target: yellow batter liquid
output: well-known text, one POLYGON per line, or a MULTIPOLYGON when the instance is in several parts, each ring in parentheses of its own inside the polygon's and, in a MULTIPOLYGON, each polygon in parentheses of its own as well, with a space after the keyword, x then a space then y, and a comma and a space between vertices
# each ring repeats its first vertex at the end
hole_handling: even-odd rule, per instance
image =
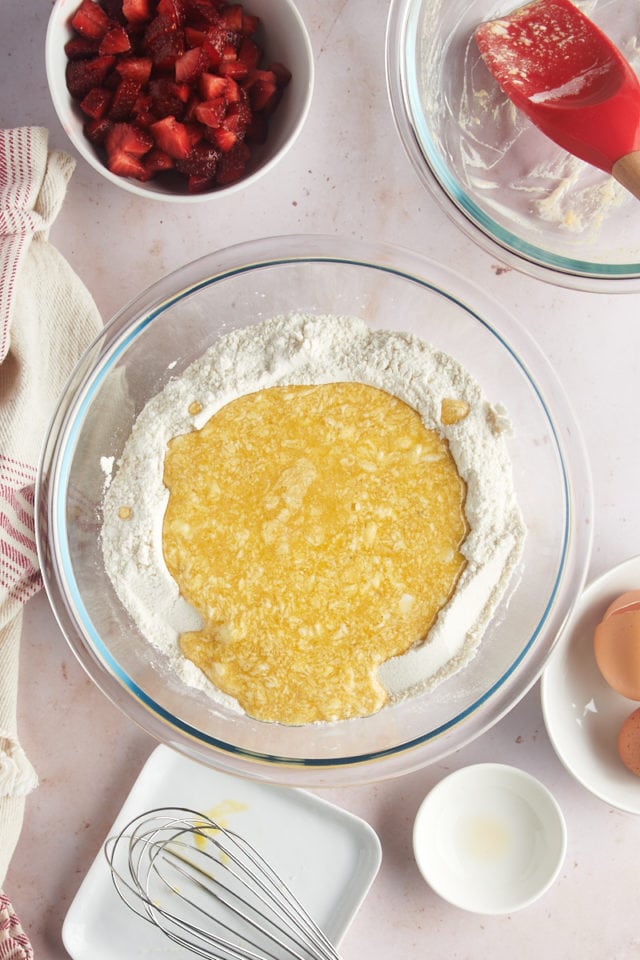
POLYGON ((388 695, 375 676, 379 664, 422 640, 452 593, 465 562, 459 549, 468 531, 464 512, 465 488, 446 443, 436 431, 426 429, 417 411, 385 392, 356 382, 321 385, 273 387, 235 399, 217 412, 202 428, 171 440, 165 462, 164 480, 170 494, 163 527, 164 559, 184 598, 203 616, 204 629, 180 637, 181 650, 223 691, 237 699, 246 713, 261 720, 298 724, 365 716, 383 707, 388 695))

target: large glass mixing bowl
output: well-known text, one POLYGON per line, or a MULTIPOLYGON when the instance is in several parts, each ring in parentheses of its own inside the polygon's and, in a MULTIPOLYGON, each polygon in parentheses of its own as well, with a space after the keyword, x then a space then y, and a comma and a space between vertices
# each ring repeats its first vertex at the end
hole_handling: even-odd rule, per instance
POLYGON ((591 497, 589 471, 576 423, 558 380, 531 337, 498 303, 448 269, 407 251, 379 244, 354 243, 333 237, 283 237, 240 244, 191 263, 146 290, 112 319, 79 364, 60 403, 46 438, 37 490, 37 534, 45 583, 56 617, 78 659, 101 690, 129 716, 159 740, 212 766, 264 780, 317 786, 374 780, 397 775, 433 762, 481 734, 509 710, 535 682, 582 587, 590 555, 591 497), (140 633, 113 591, 103 563, 100 540, 106 461, 118 460, 135 419, 147 400, 227 332, 288 312, 360 316, 371 328, 412 332, 458 359, 482 386, 489 401, 505 405, 514 430, 509 443, 517 495, 528 530, 524 555, 509 596, 500 605, 472 662, 431 691, 387 707, 367 718, 297 727, 260 722, 216 704, 204 692, 186 685, 140 633))

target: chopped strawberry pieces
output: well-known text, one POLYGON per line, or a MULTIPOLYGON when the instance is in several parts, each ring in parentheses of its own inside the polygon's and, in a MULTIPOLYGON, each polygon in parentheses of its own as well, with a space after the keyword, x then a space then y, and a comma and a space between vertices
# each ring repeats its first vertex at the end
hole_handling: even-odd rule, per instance
POLYGON ((122 5, 122 13, 126 20, 131 23, 143 23, 149 20, 151 13, 151 6, 149 0, 123 0, 122 5))
POLYGON ((224 118, 227 111, 227 105, 224 97, 217 97, 215 99, 197 103, 193 112, 196 120, 208 127, 215 128, 219 126, 224 118))
POLYGON ((150 130, 157 146, 174 159, 186 159, 190 154, 192 146, 188 128, 170 115, 150 125, 150 130))
POLYGON ((136 81, 141 84, 146 84, 150 77, 152 68, 152 62, 150 58, 144 57, 136 57, 133 56, 120 59, 114 67, 121 77, 127 77, 136 81))
POLYGON ((117 54, 128 53, 131 49, 131 43, 128 34, 122 25, 117 24, 109 28, 102 38, 99 48, 99 54, 117 54))
POLYGON ((178 58, 175 63, 175 78, 178 83, 182 83, 193 84, 200 76, 204 72, 205 68, 208 64, 208 59, 202 47, 194 47, 189 49, 178 58))
POLYGON ((107 154, 107 165, 110 171, 121 176, 145 179, 145 169, 141 158, 150 151, 153 146, 153 140, 146 132, 141 130, 134 125, 125 123, 115 123, 107 134, 105 140, 105 146, 107 154))
POLYGON ((80 102, 80 109, 89 117, 96 119, 100 119, 106 114, 111 102, 112 96, 111 92, 104 88, 94 86, 80 102))
POLYGON ((103 86, 108 74, 114 65, 115 58, 111 56, 99 56, 94 58, 69 61, 66 68, 66 80, 69 91, 75 99, 80 100, 84 98, 94 86, 103 86))
POLYGON ((93 39, 101 39, 106 33, 111 25, 110 18, 100 5, 92 0, 83 0, 75 12, 71 19, 71 26, 81 37, 93 39))
POLYGON ((87 139, 104 153, 107 167, 115 174, 145 182, 155 177, 164 178, 169 189, 186 189, 190 193, 208 190, 234 182, 248 173, 254 148, 268 140, 269 120, 292 76, 281 62, 263 66, 263 51, 255 35, 261 22, 240 4, 216 0, 81 0, 70 20, 73 34, 65 45, 67 88, 86 117, 83 128, 87 139))

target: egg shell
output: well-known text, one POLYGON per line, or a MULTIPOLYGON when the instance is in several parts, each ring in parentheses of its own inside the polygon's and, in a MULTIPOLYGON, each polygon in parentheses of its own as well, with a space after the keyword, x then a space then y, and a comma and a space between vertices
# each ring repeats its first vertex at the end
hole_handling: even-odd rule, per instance
POLYGON ((640 590, 634 590, 625 592, 614 600, 609 606, 604 613, 603 620, 616 613, 631 609, 640 609, 640 590))
POLYGON ((619 732, 617 745, 620 758, 625 766, 635 775, 640 777, 640 708, 637 708, 623 723, 619 732))
POLYGON ((607 617, 596 627, 594 638, 594 652, 598 667, 605 680, 615 691, 632 700, 640 700, 640 609, 626 609, 607 617))

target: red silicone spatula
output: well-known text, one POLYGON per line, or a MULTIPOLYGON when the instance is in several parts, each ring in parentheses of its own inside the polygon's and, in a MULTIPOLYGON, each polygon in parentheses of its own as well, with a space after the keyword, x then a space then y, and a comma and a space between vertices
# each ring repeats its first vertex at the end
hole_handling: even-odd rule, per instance
POLYGON ((569 0, 535 0, 504 17, 480 25, 475 32, 475 40, 487 66, 507 96, 540 130, 570 153, 611 174, 640 199, 640 84, 634 71, 611 40, 569 0))

